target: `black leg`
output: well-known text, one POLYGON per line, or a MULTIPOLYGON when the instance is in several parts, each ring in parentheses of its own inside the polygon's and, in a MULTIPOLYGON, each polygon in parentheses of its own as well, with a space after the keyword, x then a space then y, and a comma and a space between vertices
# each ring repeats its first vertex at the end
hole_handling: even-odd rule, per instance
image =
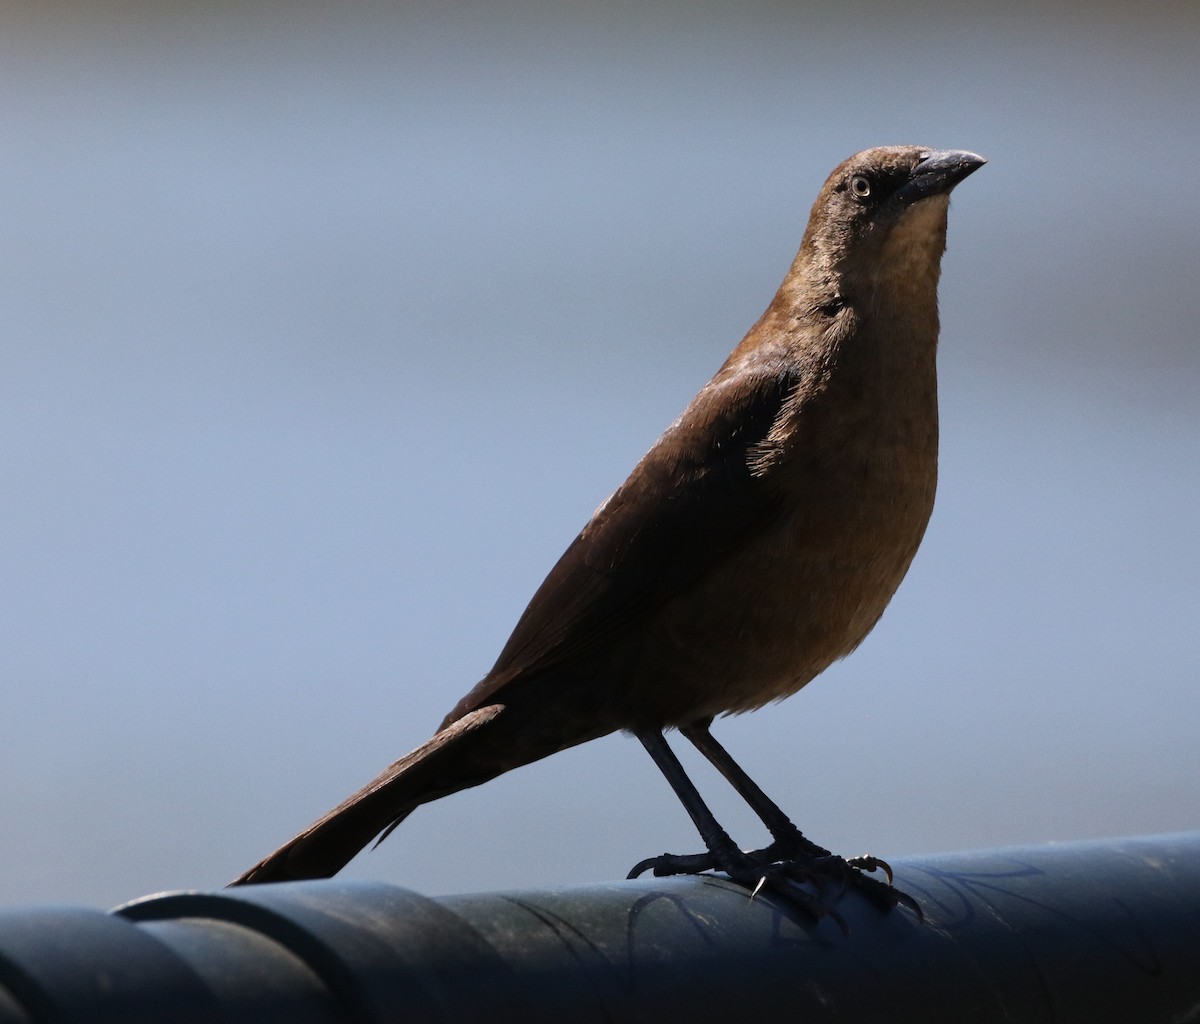
MULTIPOLYGON (((768 829, 774 841, 762 854, 769 860, 791 859, 798 856, 842 860, 805 837, 781 809, 765 793, 712 735, 710 730, 711 718, 682 727, 680 731, 717 769, 747 803, 768 829)), ((866 871, 883 870, 890 885, 893 881, 893 872, 885 860, 869 855, 845 859, 847 866, 866 871)))
POLYGON ((806 839, 786 815, 747 774, 710 732, 711 719, 681 727, 680 731, 717 769, 751 808, 767 828, 775 841, 775 845, 786 845, 795 852, 817 857, 830 856, 830 852, 806 839))
POLYGON ((842 916, 815 897, 794 885, 795 880, 810 880, 793 869, 784 869, 738 849, 727 832, 719 824, 660 732, 645 732, 637 735, 691 817, 707 848, 708 853, 691 856, 666 854, 642 861, 631 870, 628 877, 633 878, 651 868, 656 876, 701 873, 708 870, 721 870, 732 880, 750 889, 753 895, 767 885, 816 918, 828 915, 848 934, 848 929, 842 916))
POLYGON ((685 772, 680 762, 660 732, 639 733, 638 738, 643 744, 689 814, 708 850, 715 856, 721 856, 737 849, 730 836, 720 825, 685 772))
MULTIPOLYGON (((800 891, 791 882, 814 882, 819 888, 832 881, 857 889, 884 909, 901 902, 922 917, 915 900, 891 886, 892 872, 886 862, 871 856, 843 859, 807 839, 780 808, 755 783, 710 732, 711 719, 682 726, 680 731, 720 772, 768 828, 773 840, 767 848, 746 853, 739 851, 726 831, 719 824, 660 732, 638 735, 692 818, 709 852, 686 856, 666 854, 640 862, 630 873, 631 878, 650 868, 658 876, 719 870, 756 891, 766 884, 794 899, 800 891), (888 879, 887 885, 864 875, 862 871, 884 870, 888 879)), ((820 901, 803 893, 802 906, 818 916, 829 912, 844 926, 842 920, 820 901)))

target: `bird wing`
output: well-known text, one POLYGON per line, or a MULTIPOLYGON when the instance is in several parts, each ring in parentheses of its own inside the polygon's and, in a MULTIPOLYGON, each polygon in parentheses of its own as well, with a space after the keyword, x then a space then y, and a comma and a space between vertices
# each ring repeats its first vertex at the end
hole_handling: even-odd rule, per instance
POLYGON ((503 699, 503 691, 513 683, 563 666, 599 647, 628 622, 645 616, 700 576, 747 535, 765 526, 780 509, 769 468, 770 435, 800 383, 799 370, 766 364, 760 369, 717 375, 647 453, 628 478, 598 510, 555 565, 530 602, 491 671, 446 718, 447 723, 484 704, 503 699))

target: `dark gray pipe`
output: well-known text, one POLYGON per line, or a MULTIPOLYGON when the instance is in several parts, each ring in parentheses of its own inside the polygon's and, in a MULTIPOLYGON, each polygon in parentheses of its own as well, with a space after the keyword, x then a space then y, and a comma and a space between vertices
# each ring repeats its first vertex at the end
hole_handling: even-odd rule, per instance
POLYGON ((852 930, 847 938, 832 920, 814 921, 773 897, 755 897, 718 878, 650 879, 558 891, 497 893, 430 899, 393 886, 332 880, 147 897, 108 914, 78 908, 0 912, 0 1024, 12 1022, 374 1022, 642 1022, 695 1024, 785 1020, 811 1022, 1023 1022, 1200 1023, 1200 832, 1196 833, 910 858, 896 863, 897 884, 920 901, 926 924, 902 908, 885 915, 852 892, 835 904, 852 930))

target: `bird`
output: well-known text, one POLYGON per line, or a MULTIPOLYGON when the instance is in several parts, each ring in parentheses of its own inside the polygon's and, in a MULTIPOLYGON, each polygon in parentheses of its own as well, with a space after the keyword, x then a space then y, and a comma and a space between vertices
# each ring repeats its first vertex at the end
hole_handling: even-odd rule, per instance
MULTIPOLYGON (((790 696, 863 641, 884 611, 917 553, 935 501, 938 441, 936 362, 939 328, 937 294, 951 189, 987 161, 971 151, 885 145, 860 152, 835 167, 816 197, 797 255, 772 301, 724 363, 588 521, 535 593, 492 668, 450 711, 432 737, 239 877, 231 885, 332 877, 372 841, 380 842, 417 807, 581 743, 620 731, 636 736, 665 777, 700 833, 705 853, 648 857, 629 873, 663 875, 720 872, 753 891, 852 882, 885 909, 911 900, 893 888, 887 863, 874 857, 839 858, 807 838, 711 735, 718 716, 752 711, 790 696), (715 766, 764 823, 773 841, 761 850, 742 851, 714 817, 664 736, 675 729, 715 766)), ((817 915, 829 909, 817 896, 799 897, 817 915)))

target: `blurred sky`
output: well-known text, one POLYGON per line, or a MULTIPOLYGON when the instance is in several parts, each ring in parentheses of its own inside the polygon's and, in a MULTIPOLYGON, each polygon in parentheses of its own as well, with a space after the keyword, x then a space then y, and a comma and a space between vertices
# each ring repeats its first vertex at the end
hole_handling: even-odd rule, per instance
MULTIPOLYGON (((219 886, 420 741, 492 662, 529 596, 571 537, 761 313, 794 254, 815 192, 835 163, 869 144, 906 143, 974 149, 992 161, 956 191, 942 285, 942 463, 938 505, 923 548, 889 612, 860 650, 785 704, 720 724, 716 734, 813 838, 846 854, 912 852, 1195 828, 1200 822, 1199 341, 1200 14, 1195 5, 636 3, 543 4, 49 3, 0 7, 0 852, 0 904, 54 901, 106 906, 159 889, 219 886)), ((620 736, 583 746, 422 810, 347 871, 434 893, 617 879, 642 856, 699 847, 688 819, 636 741, 620 736)), ((745 846, 763 833, 719 779, 697 766, 696 780, 745 846)))

